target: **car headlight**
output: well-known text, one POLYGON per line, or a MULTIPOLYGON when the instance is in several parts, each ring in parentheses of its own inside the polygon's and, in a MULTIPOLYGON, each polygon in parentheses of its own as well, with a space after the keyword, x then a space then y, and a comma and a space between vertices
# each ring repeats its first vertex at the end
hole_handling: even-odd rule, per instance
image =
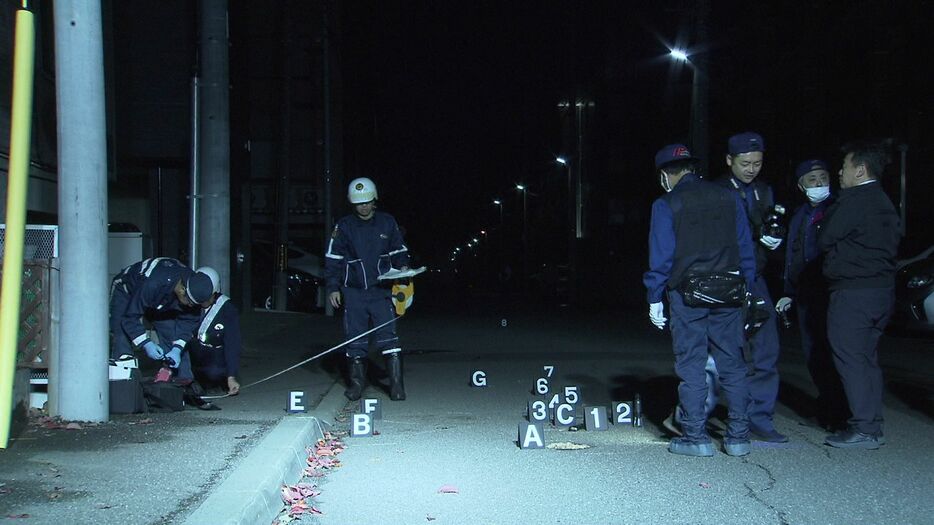
POLYGON ((930 275, 920 275, 912 277, 906 284, 907 288, 912 289, 923 288, 934 282, 934 276, 930 275))

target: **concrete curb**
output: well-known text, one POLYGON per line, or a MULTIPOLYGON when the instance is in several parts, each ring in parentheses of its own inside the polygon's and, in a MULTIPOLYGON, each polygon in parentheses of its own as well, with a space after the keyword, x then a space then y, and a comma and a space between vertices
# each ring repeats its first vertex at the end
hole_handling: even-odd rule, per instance
POLYGON ((283 507, 280 491, 282 483, 297 480, 307 458, 306 448, 320 437, 316 417, 323 429, 329 428, 325 423, 333 424, 334 418, 347 402, 343 394, 343 386, 336 381, 321 401, 309 414, 284 417, 241 462, 235 469, 183 523, 187 525, 202 525, 206 523, 230 525, 254 525, 260 523, 271 523, 283 507))

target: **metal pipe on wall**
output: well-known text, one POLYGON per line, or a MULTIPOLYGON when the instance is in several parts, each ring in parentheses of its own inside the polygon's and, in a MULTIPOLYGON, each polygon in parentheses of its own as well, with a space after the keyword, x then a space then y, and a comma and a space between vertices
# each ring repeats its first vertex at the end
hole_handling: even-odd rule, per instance
POLYGON ((189 224, 189 266, 196 269, 198 265, 198 222, 200 191, 200 168, 199 163, 200 159, 199 152, 200 143, 199 128, 199 77, 193 76, 191 83, 191 140, 190 163, 189 224))

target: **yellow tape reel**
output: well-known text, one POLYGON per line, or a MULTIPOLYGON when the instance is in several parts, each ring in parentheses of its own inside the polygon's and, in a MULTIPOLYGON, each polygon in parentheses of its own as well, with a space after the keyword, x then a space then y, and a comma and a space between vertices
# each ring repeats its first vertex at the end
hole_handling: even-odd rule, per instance
POLYGON ((414 281, 410 279, 407 284, 398 283, 393 285, 392 290, 392 301, 396 311, 397 315, 401 316, 405 314, 406 309, 412 306, 414 294, 414 281))

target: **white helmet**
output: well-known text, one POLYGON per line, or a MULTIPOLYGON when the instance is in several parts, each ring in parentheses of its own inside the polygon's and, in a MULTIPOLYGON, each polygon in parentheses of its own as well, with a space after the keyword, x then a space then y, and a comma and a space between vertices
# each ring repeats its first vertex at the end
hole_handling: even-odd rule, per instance
POLYGON ((207 275, 210 279, 212 283, 213 287, 213 293, 220 293, 221 284, 219 275, 216 270, 211 267, 207 266, 202 266, 197 269, 195 273, 201 273, 207 275))
POLYGON ((377 189, 375 184, 370 178, 361 177, 351 181, 348 187, 348 200, 353 204, 360 204, 376 200, 378 198, 377 189))

